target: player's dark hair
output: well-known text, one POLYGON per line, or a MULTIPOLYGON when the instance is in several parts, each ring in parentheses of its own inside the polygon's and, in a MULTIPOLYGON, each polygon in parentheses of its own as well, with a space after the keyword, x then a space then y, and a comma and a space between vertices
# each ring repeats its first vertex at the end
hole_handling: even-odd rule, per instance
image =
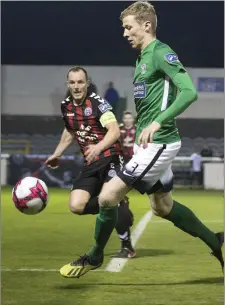
POLYGON ((67 74, 67 78, 68 80, 69 73, 72 72, 76 72, 83 71, 85 75, 87 82, 88 80, 88 74, 86 70, 82 67, 78 66, 74 66, 76 67, 72 67, 68 72, 67 74))
POLYGON ((125 115, 129 115, 133 116, 133 113, 131 111, 127 110, 126 109, 123 113, 123 117, 125 115))

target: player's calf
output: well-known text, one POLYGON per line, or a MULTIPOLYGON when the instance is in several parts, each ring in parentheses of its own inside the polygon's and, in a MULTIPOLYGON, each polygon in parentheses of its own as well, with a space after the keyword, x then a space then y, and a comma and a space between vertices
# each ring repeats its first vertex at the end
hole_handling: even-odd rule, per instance
POLYGON ((154 215, 160 217, 164 217, 169 214, 173 206, 173 201, 172 197, 171 192, 164 193, 162 192, 156 192, 150 196, 152 211, 154 215))

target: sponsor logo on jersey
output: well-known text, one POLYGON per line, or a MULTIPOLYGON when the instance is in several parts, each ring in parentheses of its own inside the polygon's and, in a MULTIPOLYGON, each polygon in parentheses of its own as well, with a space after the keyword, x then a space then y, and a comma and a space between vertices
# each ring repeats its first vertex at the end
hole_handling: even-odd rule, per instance
POLYGON ((67 116, 74 116, 74 113, 67 113, 67 116))
POLYGON ((146 96, 146 84, 143 80, 142 82, 138 82, 134 83, 134 98, 145 98, 146 96))
POLYGON ((85 117, 86 116, 90 116, 92 113, 92 108, 88 107, 84 110, 85 117))
POLYGON ((104 113, 109 110, 112 110, 112 106, 107 102, 103 102, 105 103, 100 104, 98 107, 101 112, 104 113))
POLYGON ((141 67, 141 74, 144 74, 146 71, 146 64, 142 64, 141 67))
POLYGON ((164 57, 165 59, 168 63, 179 62, 178 56, 176 54, 172 53, 167 53, 164 57))

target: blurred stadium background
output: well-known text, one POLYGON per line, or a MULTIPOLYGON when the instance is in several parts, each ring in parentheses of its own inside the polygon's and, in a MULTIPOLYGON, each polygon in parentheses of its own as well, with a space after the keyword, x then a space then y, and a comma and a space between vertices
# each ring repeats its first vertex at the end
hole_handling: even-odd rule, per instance
MULTIPOLYGON (((45 169, 42 164, 47 155, 52 153, 59 139, 63 126, 60 116, 60 103, 66 94, 65 77, 69 68, 74 65, 83 65, 88 71, 92 81, 100 95, 104 96, 109 82, 113 82, 120 98, 114 108, 120 122, 123 110, 128 109, 135 113, 132 88, 132 77, 137 53, 133 51, 122 36, 122 29, 119 19, 120 12, 129 2, 32 2, 13 2, 7 3, 3 1, 2 6, 2 159, 2 177, 1 184, 14 184, 20 176, 25 176, 37 171, 51 185, 64 185, 63 178, 69 180, 73 173, 63 166, 61 172, 49 171, 49 178, 44 173, 45 169), (51 175, 59 179, 50 180, 51 175), (17 10, 23 13, 18 15, 17 10)), ((223 179, 221 171, 224 152, 224 126, 223 122, 224 110, 223 43, 223 16, 222 3, 210 2, 206 5, 199 3, 173 3, 155 2, 155 7, 158 12, 158 37, 173 48, 191 75, 199 93, 199 100, 177 119, 177 123, 183 144, 174 167, 176 174, 176 185, 187 186, 198 184, 206 188, 223 188, 223 179), (201 181, 193 181, 191 155, 196 153, 209 158, 201 161, 216 162, 216 170, 209 169, 209 175, 204 178, 204 166, 210 166, 203 162, 201 167, 202 173, 201 181), (216 37, 212 45, 208 38, 208 33, 199 19, 200 12, 204 20, 217 20, 210 25, 210 33, 216 37), (168 16, 168 10, 173 13, 168 16)), ((70 163, 80 161, 79 148, 74 145, 66 151, 66 158, 70 157, 70 163)), ((65 167, 68 161, 64 161, 65 167)))
MULTIPOLYGON (((120 12, 132 2, 127 1, 115 2, 94 1, 48 2, 11 2, 1 1, 2 23, 2 76, 1 80, 2 92, 2 122, 1 183, 3 187, 3 267, 8 268, 11 262, 10 258, 16 259, 14 267, 49 267, 46 262, 54 257, 51 248, 58 239, 59 229, 63 230, 67 221, 63 213, 71 220, 68 210, 63 212, 61 204, 67 202, 68 190, 63 189, 70 188, 72 176, 77 174, 83 164, 79 149, 75 144, 71 146, 61 160, 61 166, 56 170, 49 170, 42 164, 48 155, 52 154, 59 140, 63 127, 60 111, 60 104, 66 93, 66 73, 71 66, 81 65, 87 68, 92 84, 96 86, 99 95, 104 96, 109 82, 112 82, 119 95, 119 99, 114 110, 120 122, 123 110, 129 109, 135 113, 133 98, 132 79, 137 53, 133 51, 122 36, 122 29, 119 18, 120 12), (56 208, 52 206, 37 220, 35 237, 40 246, 42 241, 40 226, 50 231, 54 225, 56 236, 46 234, 46 239, 42 246, 45 251, 42 264, 37 263, 40 257, 31 233, 27 231, 33 221, 20 215, 24 220, 23 224, 11 206, 10 189, 20 178, 31 175, 42 178, 49 187, 58 187, 63 190, 50 189, 56 208), (61 214, 65 219, 62 227, 58 227, 61 220, 61 214), (30 255, 25 250, 29 244, 32 249, 30 255), (58 223, 49 221, 55 214, 58 223), (7 223, 14 223, 14 228, 9 228, 7 223), (21 263, 21 258, 27 259, 28 263, 21 263), (16 228, 19 238, 14 238, 16 228)), ((158 17, 158 38, 173 48, 192 77, 199 94, 199 99, 183 114, 177 120, 183 145, 173 165, 176 188, 180 188, 177 194, 189 203, 189 198, 202 218, 208 220, 222 222, 222 192, 224 188, 224 54, 224 2, 187 2, 153 1, 158 17), (200 176, 193 175, 193 163, 200 159, 200 176), (214 210, 210 202, 203 206, 208 199, 219 203, 214 210), (198 192, 188 189, 203 189, 198 192)), ((132 295, 122 304, 138 304, 141 300, 147 304, 170 305, 193 304, 222 305, 221 292, 218 299, 214 299, 214 293, 218 298, 218 290, 202 299, 205 285, 211 285, 206 281, 195 287, 198 282, 190 283, 194 272, 189 273, 189 284, 182 286, 189 296, 196 294, 196 300, 190 299, 179 301, 183 294, 176 294, 160 301, 161 294, 152 296, 152 301, 146 301, 147 294, 144 287, 135 287, 132 276, 132 262, 129 268, 131 273, 125 272, 124 283, 129 280, 138 299, 132 295), (143 291, 144 295, 137 294, 139 288, 143 291)), ((30 285, 30 277, 16 274, 20 283, 15 290, 11 290, 17 283, 8 275, 4 282, 5 288, 4 304, 29 304, 29 299, 24 295, 22 281, 30 285)), ((33 295, 33 304, 88 304, 90 291, 84 298, 76 301, 46 296, 46 301, 41 298, 42 291, 37 289, 39 296, 33 295)), ((172 278, 173 271, 167 271, 168 265, 163 266, 169 281, 180 280, 184 274, 179 270, 184 262, 177 262, 177 278, 172 278)), ((73 255, 72 249, 66 258, 60 255, 56 248, 56 258, 53 262, 53 268, 57 268, 73 255)), ((141 208, 132 203, 138 220, 148 208, 147 199, 142 199, 141 208)), ((95 219, 88 216, 82 225, 80 217, 78 221, 79 226, 86 225, 92 229, 95 219)), ((86 250, 86 243, 75 247, 75 254, 86 250)), ((148 248, 148 234, 138 248, 148 248)), ((107 251, 111 252, 117 248, 116 241, 112 241, 107 251)), ((34 285, 32 294, 41 281, 33 275, 34 285)), ((138 277, 144 275, 135 269, 134 281, 138 282, 138 277)), ((112 291, 108 291, 105 295, 106 300, 112 301, 112 291)), ((91 235, 86 232, 86 242, 91 245, 91 235)), ((61 243, 66 252, 66 242, 62 234, 61 243)), ((210 270, 210 265, 203 272, 206 279, 210 270)), ((96 280, 96 273, 89 276, 93 284, 96 280)), ((156 264, 166 264, 161 250, 162 258, 156 264)), ((61 289, 62 298, 70 291, 61 289)), ((76 294, 88 288, 81 285, 76 294)), ((164 248, 167 248, 167 240, 163 237, 164 248)), ((72 219, 70 227, 66 228, 69 233, 72 229, 72 219)), ((53 281, 58 275, 49 275, 53 281)), ((169 287, 164 296, 171 294, 169 287)), ((137 194, 131 194, 131 199, 136 198, 137 194)), ((127 293, 124 285, 121 293, 127 293)), ((185 259, 191 260, 189 252, 185 259)), ((152 232, 151 239, 154 245, 154 237, 152 232)), ((181 241, 186 242, 180 234, 181 241)), ((212 292, 211 288, 207 286, 208 291, 212 292)), ((100 290, 105 293, 104 286, 100 290)), ((198 271, 202 270, 200 263, 198 271)), ((120 304, 118 299, 114 304, 120 304)))

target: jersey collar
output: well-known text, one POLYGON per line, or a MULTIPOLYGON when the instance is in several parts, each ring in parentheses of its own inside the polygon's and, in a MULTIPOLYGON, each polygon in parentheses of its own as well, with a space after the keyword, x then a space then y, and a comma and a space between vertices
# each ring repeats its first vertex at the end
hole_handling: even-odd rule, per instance
POLYGON ((140 55, 142 56, 146 53, 153 49, 155 45, 158 40, 156 39, 152 41, 142 50, 142 51, 140 55))

